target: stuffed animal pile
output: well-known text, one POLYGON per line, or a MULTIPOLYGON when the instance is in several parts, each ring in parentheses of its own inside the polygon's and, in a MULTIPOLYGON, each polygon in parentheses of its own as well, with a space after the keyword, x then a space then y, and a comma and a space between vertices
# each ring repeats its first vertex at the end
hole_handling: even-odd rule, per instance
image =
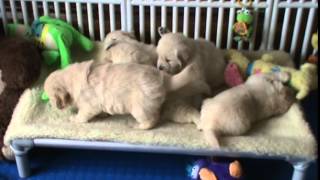
POLYGON ((3 137, 5 133, 7 127, 10 121, 12 113, 18 101, 20 96, 24 90, 32 85, 38 78, 40 74, 41 62, 42 59, 39 51, 33 43, 24 39, 20 38, 1 38, 0 41, 0 107, 0 146, 2 146, 3 141, 3 137))
POLYGON ((262 73, 275 72, 286 72, 290 74, 289 86, 290 86, 297 91, 296 99, 300 100, 306 97, 311 90, 315 90, 318 86, 318 82, 317 67, 316 65, 310 63, 306 63, 301 66, 299 70, 292 68, 277 65, 273 57, 268 54, 264 54, 260 59, 253 62, 250 62, 243 54, 238 51, 234 50, 230 50, 227 54, 227 58, 230 62, 226 71, 231 71, 225 75, 226 81, 230 86, 234 86, 243 83, 244 79, 246 79, 249 75, 262 73))
MULTIPOLYGON (((7 24, 6 27, 9 36, 16 36, 23 37, 36 43, 42 50, 42 54, 44 61, 47 65, 56 65, 58 62, 61 69, 65 68, 72 63, 70 50, 71 46, 75 45, 79 45, 84 51, 89 52, 94 48, 93 42, 79 32, 71 25, 59 19, 48 17, 50 16, 43 16, 38 19, 34 20, 31 27, 20 24, 7 24)), ((47 101, 48 99, 47 95, 44 91, 42 94, 42 100, 47 101)))
POLYGON ((42 50, 43 48, 42 54, 46 64, 51 65, 59 62, 60 68, 64 68, 72 63, 71 58, 70 47, 75 44, 79 45, 82 49, 88 52, 92 50, 94 46, 90 40, 75 29, 69 24, 59 19, 52 18, 48 16, 43 16, 38 19, 34 20, 31 27, 20 24, 7 24, 6 28, 9 36, 21 36, 28 39, 35 41, 42 50))

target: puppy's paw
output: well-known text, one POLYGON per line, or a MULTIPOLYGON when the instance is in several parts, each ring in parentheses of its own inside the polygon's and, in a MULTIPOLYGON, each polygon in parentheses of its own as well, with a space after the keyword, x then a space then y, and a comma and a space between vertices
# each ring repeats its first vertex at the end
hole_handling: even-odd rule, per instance
POLYGON ((202 131, 202 128, 199 124, 199 123, 194 122, 196 126, 197 130, 202 131))
POLYGON ((220 148, 220 145, 216 135, 212 130, 203 130, 204 136, 209 146, 210 145, 213 149, 217 149, 220 148))
POLYGON ((147 130, 152 128, 156 125, 152 122, 146 122, 142 123, 134 122, 129 122, 129 126, 135 129, 143 130, 147 130))
POLYGON ((75 116, 72 116, 68 119, 72 122, 79 123, 86 123, 89 121, 86 119, 82 118, 77 115, 73 115, 75 116))
MULTIPOLYGON (((2 156, 3 154, 4 159, 9 160, 15 160, 15 157, 13 152, 10 148, 9 146, 3 146, 1 150, 2 152, 2 156)), ((1 160, 1 155, 0 158, 1 160)))

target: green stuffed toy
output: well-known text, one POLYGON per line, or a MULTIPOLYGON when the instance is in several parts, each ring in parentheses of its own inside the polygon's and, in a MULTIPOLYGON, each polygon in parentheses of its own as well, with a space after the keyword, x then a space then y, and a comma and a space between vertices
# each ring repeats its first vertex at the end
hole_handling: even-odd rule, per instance
POLYGON ((55 63, 60 62, 60 68, 64 68, 72 63, 71 58, 70 49, 71 45, 76 44, 80 45, 84 51, 91 51, 93 48, 93 43, 86 37, 76 30, 69 24, 59 19, 52 18, 47 16, 43 16, 38 19, 34 20, 31 27, 25 26, 21 24, 9 24, 6 26, 7 32, 9 36, 23 36, 28 39, 34 40, 38 44, 41 49, 43 49, 42 53, 44 60, 47 65, 51 65, 55 63))
POLYGON ((296 98, 300 100, 306 97, 310 91, 318 88, 318 83, 317 66, 310 63, 306 63, 301 66, 299 70, 274 64, 274 61, 272 56, 268 54, 264 54, 261 59, 251 62, 240 52, 235 50, 228 50, 227 54, 227 58, 229 62, 237 66, 239 73, 242 77, 244 79, 252 74, 264 73, 273 72, 288 72, 290 75, 289 86, 290 86, 297 91, 296 98))
MULTIPOLYGON (((28 39, 33 41, 43 50, 42 55, 44 60, 47 65, 52 65, 58 63, 62 69, 67 67, 68 65, 72 63, 70 51, 70 47, 75 44, 78 44, 84 50, 88 52, 92 50, 94 46, 92 41, 90 40, 75 29, 69 24, 59 19, 52 18, 48 16, 43 16, 38 19, 34 20, 31 27, 20 24, 7 24, 6 27, 7 34, 10 36, 21 36, 28 39)), ((41 100, 47 101, 48 99, 47 95, 44 91, 41 96, 41 100)))
POLYGON ((249 41, 253 33, 253 25, 252 27, 253 20, 252 11, 246 8, 242 8, 242 9, 237 11, 237 15, 236 18, 237 22, 233 25, 233 31, 234 31, 236 35, 234 38, 235 41, 241 41, 241 40, 245 41, 249 41))

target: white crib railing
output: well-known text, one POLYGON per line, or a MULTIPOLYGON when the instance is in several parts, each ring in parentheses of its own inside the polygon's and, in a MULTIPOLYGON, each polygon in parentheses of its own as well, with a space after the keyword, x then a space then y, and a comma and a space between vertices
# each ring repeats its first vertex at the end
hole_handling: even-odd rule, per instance
POLYGON ((273 49, 275 45, 275 42, 277 26, 281 26, 282 30, 280 38, 280 45, 277 49, 285 50, 289 51, 292 56, 300 55, 300 61, 303 61, 306 57, 308 52, 308 48, 310 48, 310 37, 317 27, 316 12, 318 5, 318 0, 313 0, 309 1, 301 0, 293 2, 292 0, 281 1, 279 0, 275 0, 273 8, 272 20, 269 37, 268 49, 273 49), (289 32, 289 26, 290 18, 294 17, 292 13, 290 13, 294 10, 296 10, 296 15, 293 23, 294 25, 293 30, 291 34, 289 32), (278 23, 279 15, 279 11, 285 9, 284 22, 281 24, 278 23), (290 48, 284 48, 288 42, 290 34, 291 36, 292 34, 290 48), (300 51, 297 50, 300 49, 300 51))
MULTIPOLYGON (((3 25, 14 22, 19 23, 29 24, 35 19, 42 15, 48 15, 66 20, 92 39, 98 39, 102 40, 108 32, 118 29, 129 31, 135 31, 141 41, 156 43, 159 37, 157 31, 157 26, 166 26, 174 32, 181 32, 190 37, 197 38, 202 37, 215 43, 217 47, 221 48, 256 49, 279 49, 288 51, 294 57, 302 62, 311 51, 310 39, 313 32, 317 31, 318 16, 316 12, 318 5, 318 0, 253 0, 253 4, 255 21, 254 25, 255 29, 251 42, 241 42, 237 43, 233 41, 233 36, 232 25, 235 23, 236 11, 240 7, 235 0, 102 0, 0 0, 0 15, 3 25)), ((242 0, 242 2, 248 2, 248 0, 242 0)))
MULTIPOLYGON (((212 14, 214 9, 218 11, 217 27, 215 37, 216 35, 216 46, 220 48, 222 43, 223 31, 224 9, 230 9, 229 16, 229 25, 224 32, 228 32, 227 46, 223 48, 231 48, 233 39, 232 26, 234 22, 235 18, 235 9, 240 7, 234 0, 228 1, 222 0, 218 0, 214 1, 210 0, 203 1, 197 0, 190 0, 178 1, 174 0, 170 1, 156 0, 132 0, 127 2, 128 18, 128 30, 133 32, 134 28, 134 16, 132 12, 133 7, 139 6, 139 24, 145 24, 145 19, 141 11, 144 11, 144 8, 150 7, 150 18, 151 22, 150 29, 151 41, 156 43, 156 38, 155 33, 157 27, 154 26, 156 19, 154 14, 157 13, 155 7, 161 7, 161 12, 162 13, 158 12, 161 18, 161 26, 173 27, 172 28, 173 33, 178 31, 178 23, 181 23, 183 28, 181 32, 190 37, 189 30, 189 24, 194 24, 194 28, 192 37, 197 38, 202 37, 208 40, 211 40, 212 34, 212 14), (167 10, 170 9, 172 13, 172 25, 167 24, 167 10), (179 22, 178 15, 179 7, 183 9, 183 21, 179 22), (205 36, 200 36, 201 27, 201 23, 205 22, 205 36), (190 9, 195 9, 195 14, 194 21, 190 19, 190 9), (201 21, 203 17, 200 13, 205 10, 206 13, 205 21, 201 21)), ((268 37, 269 23, 271 15, 272 0, 263 1, 255 0, 253 4, 253 8, 265 10, 265 14, 263 35, 264 39, 261 41, 266 45, 266 38, 268 37)), ((255 35, 250 43, 251 50, 253 49, 255 41, 255 35)), ((144 34, 145 29, 141 27, 139 30, 139 34, 144 34)), ((242 43, 239 43, 237 48, 242 49, 242 43)))
POLYGON ((0 10, 2 13, 2 21, 4 25, 8 22, 21 23, 21 19, 24 24, 31 24, 29 12, 32 12, 31 20, 38 18, 41 15, 49 15, 53 17, 64 19, 70 23, 76 22, 76 26, 80 31, 84 33, 87 31, 91 39, 98 39, 98 38, 95 38, 95 32, 99 32, 99 38, 101 40, 103 40, 106 34, 106 18, 110 22, 108 32, 113 30, 118 29, 126 30, 126 10, 123 4, 125 4, 125 0, 106 0, 102 1, 98 0, 7 0, 0 0, 0 10), (116 20, 115 13, 117 7, 121 13, 121 18, 116 20), (116 27, 117 21, 121 21, 121 27, 116 27), (8 1, 11 9, 5 8, 5 6, 8 1), (86 29, 84 26, 84 21, 88 24, 86 29), (106 8, 109 12, 109 14, 104 13, 106 8), (98 29, 94 26, 98 23, 99 24, 98 29), (39 15, 39 10, 43 11, 39 15), (84 16, 87 16, 87 19, 84 19, 84 16))

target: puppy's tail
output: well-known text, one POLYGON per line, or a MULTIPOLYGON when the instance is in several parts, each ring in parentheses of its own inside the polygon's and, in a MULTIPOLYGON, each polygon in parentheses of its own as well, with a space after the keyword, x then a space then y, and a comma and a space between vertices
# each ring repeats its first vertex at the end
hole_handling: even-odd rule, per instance
POLYGON ((208 144, 213 148, 218 148, 220 147, 216 133, 212 130, 203 130, 204 137, 208 144))

